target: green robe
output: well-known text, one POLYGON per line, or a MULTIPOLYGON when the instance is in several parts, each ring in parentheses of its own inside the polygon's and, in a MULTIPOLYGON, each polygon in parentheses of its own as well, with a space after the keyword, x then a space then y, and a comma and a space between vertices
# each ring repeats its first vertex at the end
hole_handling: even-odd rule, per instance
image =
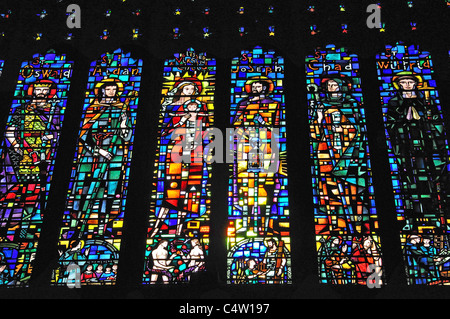
POLYGON ((80 145, 77 168, 74 173, 74 180, 71 197, 74 201, 73 206, 73 212, 74 222, 83 224, 81 232, 85 230, 85 225, 91 217, 89 224, 95 224, 99 226, 99 234, 103 233, 103 228, 113 215, 120 214, 120 200, 123 190, 123 183, 125 171, 123 167, 127 160, 129 144, 132 137, 132 131, 131 120, 127 114, 123 103, 104 104, 94 103, 87 109, 84 123, 79 139, 80 145), (109 160, 99 154, 100 148, 112 154, 113 158, 109 160), (124 114, 127 118, 126 130, 121 128, 121 118, 124 114))

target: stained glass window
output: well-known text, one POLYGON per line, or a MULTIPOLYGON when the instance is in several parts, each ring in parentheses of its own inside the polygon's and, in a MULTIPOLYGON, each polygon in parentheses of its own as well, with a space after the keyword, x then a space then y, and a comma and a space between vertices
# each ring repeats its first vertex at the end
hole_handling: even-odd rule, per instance
POLYGON ((324 49, 318 48, 314 54, 306 58, 306 72, 309 107, 311 158, 313 164, 311 170, 312 174, 313 194, 316 239, 319 262, 320 283, 340 285, 353 284, 367 285, 369 276, 376 270, 380 277, 382 264, 379 235, 377 235, 378 221, 372 182, 372 174, 367 135, 365 111, 359 69, 359 60, 357 55, 347 53, 346 49, 329 45, 324 49))
POLYGON ((122 238, 122 230, 128 190, 128 185, 133 148, 134 136, 143 61, 135 58, 119 49, 113 53, 107 53, 91 63, 81 122, 70 182, 59 240, 59 267, 53 271, 52 284, 57 285, 66 285, 73 274, 67 268, 77 266, 81 275, 81 285, 111 285, 115 282, 122 238))
POLYGON ((450 156, 447 137, 442 115, 442 109, 434 75, 433 61, 429 52, 422 51, 416 46, 399 43, 393 46, 387 46, 385 51, 377 56, 377 65, 380 84, 380 95, 383 113, 397 217, 401 229, 400 234, 408 284, 413 285, 438 285, 449 281, 450 259, 449 248, 449 196, 448 183, 450 156))
POLYGON ((228 255, 228 284, 291 284, 291 250, 287 169, 285 97, 284 92, 284 59, 272 51, 264 51, 260 46, 250 51, 243 51, 240 56, 232 60, 231 112, 230 123, 233 131, 227 138, 232 151, 229 180, 227 245, 228 255))
POLYGON ((22 63, 13 103, 8 117, 1 150, 0 205, 0 286, 26 286, 31 276, 53 174, 54 165, 72 74, 73 62, 66 61, 66 56, 49 52, 43 55, 37 54, 30 60, 22 63))
POLYGON ((159 123, 159 134, 154 171, 153 191, 151 195, 151 201, 143 284, 154 284, 187 283, 206 270, 205 260, 208 254, 211 205, 210 180, 212 167, 207 157, 209 153, 208 149, 211 139, 209 131, 214 122, 214 100, 216 69, 216 61, 205 53, 196 53, 192 48, 183 53, 177 53, 171 58, 165 61, 159 123))

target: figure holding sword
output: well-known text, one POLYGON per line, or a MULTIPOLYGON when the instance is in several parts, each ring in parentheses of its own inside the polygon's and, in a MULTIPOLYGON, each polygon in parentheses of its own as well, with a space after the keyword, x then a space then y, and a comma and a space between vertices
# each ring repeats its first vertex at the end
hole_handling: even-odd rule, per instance
POLYGON ((0 207, 0 242, 4 231, 21 223, 22 227, 19 233, 21 238, 31 239, 34 235, 28 234, 28 223, 40 210, 39 205, 42 198, 42 192, 45 192, 50 163, 55 151, 55 145, 59 134, 61 118, 56 94, 57 90, 56 85, 52 80, 42 79, 28 85, 27 97, 31 100, 17 107, 8 123, 5 135, 7 149, 2 155, 1 190, 0 207))

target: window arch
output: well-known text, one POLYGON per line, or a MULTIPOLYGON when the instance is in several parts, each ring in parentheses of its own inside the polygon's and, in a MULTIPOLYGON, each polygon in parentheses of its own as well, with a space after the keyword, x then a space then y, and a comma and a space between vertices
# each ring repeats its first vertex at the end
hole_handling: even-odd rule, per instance
POLYGON ((273 51, 264 51, 260 46, 248 51, 242 51, 240 56, 232 60, 230 123, 232 128, 227 137, 232 153, 230 168, 228 210, 228 240, 227 244, 228 254, 228 284, 288 284, 292 282, 290 253, 291 249, 289 211, 287 164, 285 99, 284 90, 284 59, 273 51))
POLYGON ((134 133, 138 108, 140 86, 143 62, 118 49, 112 53, 107 53, 91 63, 78 139, 60 232, 59 237, 59 267, 53 271, 52 285, 67 285, 70 274, 66 267, 76 264, 80 269, 82 285, 114 285, 117 275, 117 269, 122 239, 123 218, 125 213, 130 167, 133 151, 134 133))
POLYGON ((163 83, 159 122, 159 133, 152 192, 146 248, 143 284, 160 284, 189 283, 192 277, 200 275, 206 270, 206 259, 209 247, 209 225, 211 210, 211 201, 210 180, 213 167, 207 159, 209 153, 208 148, 211 141, 210 130, 214 122, 214 102, 216 67, 216 61, 205 53, 197 53, 192 48, 182 53, 177 53, 164 63, 163 83))
POLYGON ((376 56, 379 82, 380 96, 383 113, 391 174, 398 223, 401 227, 400 236, 408 284, 413 285, 441 285, 450 280, 447 274, 450 269, 448 248, 449 249, 448 235, 450 231, 449 222, 449 202, 448 181, 450 157, 447 135, 443 119, 439 93, 434 76, 433 60, 429 52, 421 51, 418 46, 413 45, 409 46, 400 42, 393 46, 387 45, 385 51, 376 56))
POLYGON ((72 76, 73 62, 67 60, 65 54, 59 55, 52 51, 45 54, 36 54, 29 60, 22 63, 16 88, 14 100, 8 116, 5 134, 2 140, 1 156, 0 203, 0 266, 2 277, 0 285, 13 287, 22 286, 27 286, 32 273, 33 266, 49 193, 51 187, 54 167, 72 76))
POLYGON ((346 48, 336 48, 333 44, 324 48, 318 48, 313 55, 306 57, 306 71, 309 109, 311 157, 313 162, 311 170, 312 177, 316 241, 319 260, 320 283, 340 285, 347 284, 367 285, 369 276, 376 270, 380 276, 382 271, 381 240, 377 234, 378 226, 378 219, 375 202, 370 155, 368 144, 364 104, 359 69, 359 60, 357 55, 347 53, 346 48))

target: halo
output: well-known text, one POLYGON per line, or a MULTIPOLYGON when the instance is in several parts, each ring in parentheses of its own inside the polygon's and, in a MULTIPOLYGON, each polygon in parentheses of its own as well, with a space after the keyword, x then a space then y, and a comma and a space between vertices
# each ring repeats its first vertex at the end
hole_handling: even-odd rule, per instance
POLYGON ((34 89, 36 85, 41 85, 48 86, 50 87, 50 91, 48 96, 47 99, 51 99, 55 96, 57 92, 57 88, 56 87, 55 82, 54 82, 50 80, 39 80, 29 85, 31 86, 28 87, 27 94, 29 96, 33 96, 34 89))
POLYGON ((397 90, 401 90, 400 89, 398 82, 401 78, 406 77, 416 79, 418 88, 423 82, 423 80, 421 76, 413 72, 409 71, 405 71, 403 72, 399 72, 397 75, 392 78, 393 85, 397 90))
POLYGON ((72 239, 69 243, 69 247, 71 248, 73 247, 71 247, 73 243, 79 242, 81 246, 80 245, 80 249, 82 249, 86 246, 86 242, 84 240, 80 240, 72 239))
POLYGON ((275 88, 274 82, 270 79, 266 77, 262 76, 257 76, 249 79, 245 84, 245 90, 247 93, 251 93, 252 91, 252 84, 259 81, 263 81, 269 83, 269 85, 268 94, 273 93, 273 92, 275 88))
POLYGON ((174 88, 176 88, 182 84, 185 83, 193 83, 197 88, 198 94, 200 94, 202 92, 203 88, 201 81, 194 77, 187 77, 185 78, 180 78, 175 81, 174 88))
POLYGON ((278 241, 273 237, 267 237, 263 239, 263 242, 266 247, 268 247, 268 242, 270 241, 274 241, 276 246, 278 243, 278 241))
POLYGON ((100 91, 99 93, 101 87, 105 84, 112 84, 117 86, 118 87, 118 91, 117 94, 120 95, 121 95, 124 90, 124 83, 117 79, 108 78, 99 82, 95 85, 94 92, 95 96, 99 96, 100 91))
MULTIPOLYGON (((324 86, 328 81, 333 80, 333 81, 338 80, 342 81, 342 86, 347 86, 349 90, 351 90, 353 86, 353 84, 347 75, 343 74, 326 74, 322 76, 320 85, 321 85, 322 88, 324 88, 324 86)), ((323 89, 326 91, 327 91, 327 89, 323 89)))
POLYGON ((197 104, 197 108, 199 109, 203 106, 201 102, 196 99, 190 99, 184 103, 183 106, 184 109, 187 108, 188 105, 193 103, 196 104, 197 104))

